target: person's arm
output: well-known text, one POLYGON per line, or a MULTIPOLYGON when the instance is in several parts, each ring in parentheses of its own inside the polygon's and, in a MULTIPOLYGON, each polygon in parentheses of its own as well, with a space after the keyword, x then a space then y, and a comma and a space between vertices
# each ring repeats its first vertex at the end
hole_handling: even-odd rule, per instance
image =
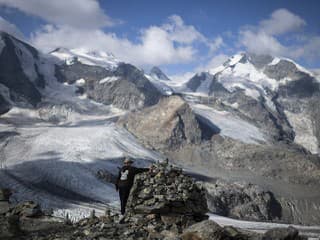
POLYGON ((119 189, 119 183, 121 175, 121 169, 119 169, 119 171, 117 179, 115 184, 116 190, 117 192, 119 189))
POLYGON ((149 168, 136 168, 135 166, 134 170, 135 174, 144 173, 142 172, 147 172, 151 169, 149 168))

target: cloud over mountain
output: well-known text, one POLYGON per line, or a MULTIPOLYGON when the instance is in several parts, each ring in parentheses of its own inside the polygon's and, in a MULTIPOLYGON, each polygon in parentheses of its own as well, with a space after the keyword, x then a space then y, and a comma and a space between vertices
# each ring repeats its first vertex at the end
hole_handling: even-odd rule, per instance
POLYGON ((39 17, 47 22, 59 25, 65 25, 72 26, 78 28, 94 28, 114 25, 115 21, 110 18, 104 11, 100 6, 98 1, 94 0, 70 0, 66 1, 62 0, 49 1, 35 0, 30 0, 26 1, 22 0, 0 0, 0 5, 16 9, 27 14, 39 17))

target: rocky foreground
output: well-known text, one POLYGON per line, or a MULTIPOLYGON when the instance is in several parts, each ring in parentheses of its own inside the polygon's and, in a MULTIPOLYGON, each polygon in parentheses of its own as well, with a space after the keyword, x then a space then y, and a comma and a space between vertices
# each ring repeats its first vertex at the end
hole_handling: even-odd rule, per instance
POLYGON ((10 190, 4 188, 0 192, 0 239, 28 239, 39 240, 50 239, 54 240, 71 239, 93 239, 97 240, 116 239, 147 239, 186 240, 229 239, 240 240, 253 239, 257 240, 272 239, 295 240, 304 238, 300 236, 297 230, 291 227, 284 229, 272 229, 264 234, 260 234, 241 230, 228 226, 222 227, 213 221, 209 220, 206 214, 208 210, 206 196, 206 190, 195 182, 192 178, 186 175, 180 170, 164 164, 157 164, 151 172, 137 175, 128 202, 128 207, 124 223, 119 224, 119 214, 107 209, 104 216, 96 217, 93 211, 91 216, 76 223, 72 223, 67 219, 57 219, 42 212, 38 204, 31 202, 21 203, 15 206, 10 204, 10 190))

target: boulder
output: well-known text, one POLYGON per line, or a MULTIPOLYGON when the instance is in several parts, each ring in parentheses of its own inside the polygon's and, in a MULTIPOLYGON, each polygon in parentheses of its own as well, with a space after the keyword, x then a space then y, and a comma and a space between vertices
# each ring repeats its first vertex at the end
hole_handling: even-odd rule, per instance
POLYGON ((213 221, 211 220, 207 220, 193 225, 186 229, 181 236, 182 240, 230 240, 232 239, 222 227, 213 221))
POLYGON ((303 237, 299 236, 299 234, 298 230, 293 227, 289 226, 288 228, 275 228, 267 231, 264 235, 262 239, 263 240, 300 240, 304 239, 303 237))
POLYGON ((263 190, 262 188, 256 185, 252 184, 236 182, 230 183, 218 179, 214 184, 210 183, 204 183, 208 193, 207 198, 210 211, 223 216, 234 217, 232 218, 260 221, 271 221, 280 220, 282 215, 282 209, 280 203, 275 198, 272 192, 263 190))

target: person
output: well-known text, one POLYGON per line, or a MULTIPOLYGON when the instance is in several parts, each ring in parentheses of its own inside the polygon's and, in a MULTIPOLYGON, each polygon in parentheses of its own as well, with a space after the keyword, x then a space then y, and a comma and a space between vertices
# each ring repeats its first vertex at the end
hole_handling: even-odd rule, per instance
POLYGON ((115 186, 116 184, 116 190, 119 191, 119 194, 121 206, 121 210, 120 223, 123 221, 126 208, 127 201, 132 187, 134 182, 134 179, 135 175, 140 173, 149 171, 151 169, 147 168, 137 168, 133 166, 132 165, 133 161, 130 158, 126 157, 124 161, 124 165, 123 166, 119 171, 118 177, 115 186))

